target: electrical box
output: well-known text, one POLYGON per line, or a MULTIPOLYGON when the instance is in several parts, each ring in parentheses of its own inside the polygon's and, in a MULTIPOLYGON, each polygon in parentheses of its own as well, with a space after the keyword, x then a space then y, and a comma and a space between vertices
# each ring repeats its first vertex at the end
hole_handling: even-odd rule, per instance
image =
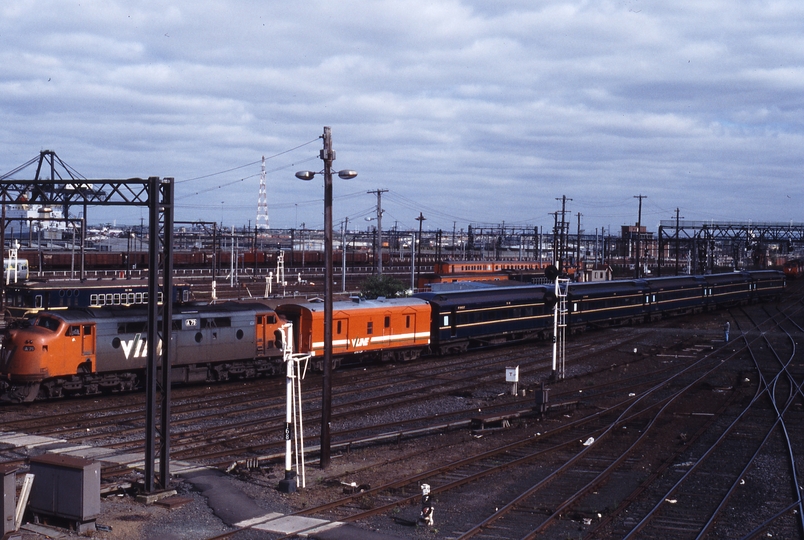
POLYGON ((29 508, 36 514, 53 516, 73 521, 80 524, 92 521, 100 515, 100 463, 77 457, 53 454, 47 454, 30 458, 30 472, 35 475, 29 500, 29 508))
POLYGON ((2 535, 15 531, 15 516, 16 506, 15 502, 16 492, 16 472, 19 468, 15 465, 5 464, 0 464, 0 472, 3 478, 3 495, 2 518, 3 522, 2 529, 2 535))

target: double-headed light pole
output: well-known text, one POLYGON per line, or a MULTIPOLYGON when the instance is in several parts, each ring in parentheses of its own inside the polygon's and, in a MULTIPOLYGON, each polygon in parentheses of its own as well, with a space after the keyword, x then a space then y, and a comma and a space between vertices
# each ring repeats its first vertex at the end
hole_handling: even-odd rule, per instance
MULTIPOLYGON (((320 152, 320 156, 324 164, 324 170, 319 172, 307 171, 297 172, 295 176, 301 180, 310 181, 317 174, 324 174, 324 247, 325 251, 324 336, 321 422, 320 467, 325 468, 329 466, 330 460, 331 436, 330 432, 332 383, 331 377, 332 367, 332 327, 333 305, 333 242, 332 209, 333 194, 332 189, 332 163, 335 159, 335 152, 332 148, 332 144, 330 127, 325 126, 323 136, 323 148, 320 152)), ((337 173, 341 179, 350 179, 357 176, 357 172, 350 170, 342 170, 337 173)))

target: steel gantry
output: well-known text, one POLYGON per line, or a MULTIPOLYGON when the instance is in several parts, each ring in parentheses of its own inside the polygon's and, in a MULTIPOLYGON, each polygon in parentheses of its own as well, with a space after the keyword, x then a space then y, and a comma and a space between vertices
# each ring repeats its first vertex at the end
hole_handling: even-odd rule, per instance
POLYGON ((777 244, 782 255, 788 253, 797 247, 804 247, 804 224, 800 223, 690 221, 664 220, 660 222, 658 235, 659 247, 659 271, 664 265, 666 257, 675 259, 676 274, 679 274, 679 260, 687 256, 691 273, 705 273, 715 271, 718 256, 729 261, 735 269, 749 266, 762 267, 767 265, 767 252, 770 245, 777 244))
POLYGON ((130 206, 149 207, 149 290, 146 381, 145 489, 148 493, 167 488, 169 481, 170 359, 172 307, 170 300, 158 304, 158 298, 172 299, 172 244, 174 205, 174 179, 170 178, 88 179, 81 176, 56 156, 55 152, 46 149, 37 157, 0 177, 0 201, 3 207, 3 225, 0 229, 0 245, 5 245, 5 205, 23 203, 46 206, 63 206, 66 217, 70 206, 80 205, 84 207, 83 234, 85 238, 87 205, 102 206, 130 206), (20 180, 11 178, 35 163, 39 163, 33 180, 20 180), (49 169, 49 178, 40 178, 43 169, 49 169), (154 470, 158 455, 159 473, 154 470))

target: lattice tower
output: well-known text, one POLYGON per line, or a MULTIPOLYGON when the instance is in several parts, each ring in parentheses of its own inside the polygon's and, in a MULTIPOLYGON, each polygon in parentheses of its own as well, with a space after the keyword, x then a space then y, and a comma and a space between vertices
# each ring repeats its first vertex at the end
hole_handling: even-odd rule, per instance
POLYGON ((268 211, 267 200, 266 180, 265 157, 262 155, 262 162, 260 180, 258 203, 256 222, 256 229, 269 229, 268 211))

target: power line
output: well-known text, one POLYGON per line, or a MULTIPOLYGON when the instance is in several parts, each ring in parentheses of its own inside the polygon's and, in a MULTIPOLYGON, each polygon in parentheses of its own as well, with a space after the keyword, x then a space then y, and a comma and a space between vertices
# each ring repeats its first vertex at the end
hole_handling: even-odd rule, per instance
MULTIPOLYGON (((191 181, 198 180, 234 171, 261 163, 262 159, 256 161, 222 171, 183 180, 179 181, 175 181, 176 184, 191 181)), ((275 154, 265 158, 266 161, 280 156, 318 141, 320 137, 284 151, 275 154)), ((318 159, 317 155, 316 157, 311 159, 318 159)))

